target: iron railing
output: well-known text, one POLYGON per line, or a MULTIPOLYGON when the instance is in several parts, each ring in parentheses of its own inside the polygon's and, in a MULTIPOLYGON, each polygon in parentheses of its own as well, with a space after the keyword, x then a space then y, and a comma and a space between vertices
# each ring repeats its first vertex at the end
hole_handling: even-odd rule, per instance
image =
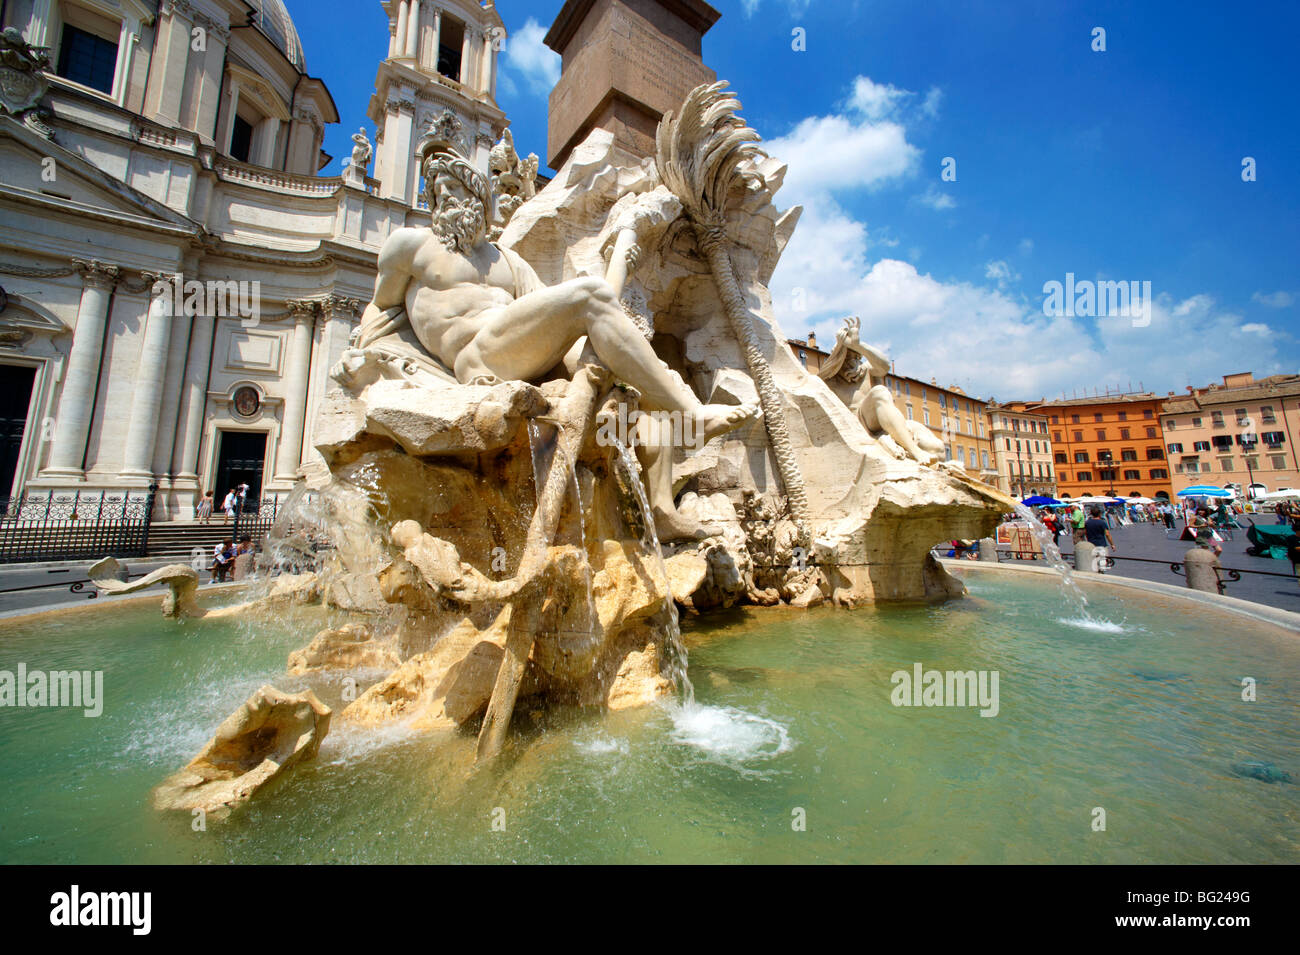
POLYGON ((23 493, 18 498, 0 500, 0 564, 96 559, 106 556, 121 558, 143 557, 147 554, 151 521, 158 485, 151 485, 145 493, 119 492, 23 493))

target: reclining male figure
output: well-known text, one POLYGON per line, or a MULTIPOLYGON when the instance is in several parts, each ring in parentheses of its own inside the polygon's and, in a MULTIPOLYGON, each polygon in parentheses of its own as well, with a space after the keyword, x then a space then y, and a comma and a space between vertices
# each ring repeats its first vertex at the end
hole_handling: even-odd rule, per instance
MULTIPOLYGON (((375 292, 361 319, 356 348, 345 355, 338 375, 355 378, 371 360, 364 349, 408 322, 422 346, 451 370, 461 384, 492 384, 508 380, 535 381, 560 365, 584 336, 598 359, 619 379, 640 392, 645 410, 675 412, 694 419, 694 432, 703 442, 738 427, 758 415, 756 406, 703 405, 687 385, 662 362, 618 301, 639 252, 635 227, 619 231, 605 278, 579 277, 548 288, 520 256, 487 241, 487 221, 492 202, 487 179, 464 158, 451 152, 431 155, 424 168, 433 221, 432 228, 402 228, 391 234, 380 251, 375 292)), ((661 541, 703 536, 704 529, 681 518, 672 501, 670 448, 649 447, 643 455, 650 499, 661 541)))

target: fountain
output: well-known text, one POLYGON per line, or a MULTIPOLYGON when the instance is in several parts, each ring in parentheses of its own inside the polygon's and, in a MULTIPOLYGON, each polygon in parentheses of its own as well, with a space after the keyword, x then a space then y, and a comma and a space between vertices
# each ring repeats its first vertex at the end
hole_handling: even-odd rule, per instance
MULTIPOLYGON (((836 808, 860 798, 868 822, 895 826, 909 799, 938 810, 942 802, 910 773, 918 753, 963 786, 993 769, 961 763, 959 754, 981 751, 982 723, 1007 723, 1055 754, 1048 684, 1015 684, 998 717, 920 729, 888 706, 890 670, 959 653, 954 666, 982 664, 1048 681, 1077 667, 1065 709, 1104 692, 1155 694, 1164 683, 1129 685, 1160 660, 1101 657, 1052 624, 1033 585, 979 582, 976 598, 929 553, 936 539, 986 536, 1017 502, 936 457, 928 439, 890 417, 870 378, 850 405, 795 360, 775 322, 767 283, 800 215, 774 205, 786 168, 760 151, 722 83, 698 88, 660 125, 657 160, 620 165, 610 133, 595 129, 542 191, 494 204, 493 185, 516 183, 510 149, 495 155, 491 181, 462 159, 456 141, 424 138, 432 227, 398 230, 382 251, 377 289, 320 405, 314 440, 329 469, 329 483, 294 496, 266 545, 271 576, 234 608, 198 607, 183 567, 150 578, 171 588, 169 609, 192 612, 172 683, 125 708, 127 723, 149 722, 161 748, 139 755, 123 724, 105 723, 104 745, 124 747, 132 787, 151 786, 159 809, 214 811, 230 829, 229 856, 256 860, 308 813, 329 833, 356 826, 354 784, 432 842, 516 792, 532 792, 541 817, 572 820, 591 787, 602 793, 601 839, 621 826, 637 859, 654 839, 615 805, 651 790, 665 795, 659 816, 694 804, 753 823, 755 804, 802 806, 809 778, 831 779, 836 808), (246 818, 264 798, 280 807, 267 842, 248 847, 246 818), (720 772, 743 781, 742 805, 729 803, 720 772), (848 784, 846 767, 874 767, 848 784), (199 727, 221 725, 204 746, 199 727)), ((1239 727, 1212 768, 1216 788, 1284 779, 1286 772, 1231 771, 1231 766, 1291 765, 1239 727)), ((1193 683, 1226 679, 1222 656, 1207 652, 1173 677, 1193 683)), ((525 854, 528 858, 590 858, 557 832, 525 854)), ((147 688, 147 653, 125 652, 114 665, 147 688)), ((408 859, 405 843, 347 850, 352 858, 408 859)), ((447 858, 496 858, 497 850, 468 835, 447 858)), ((689 832, 669 823, 671 858, 694 858, 689 832)), ((1129 630, 1158 629, 1162 618, 1129 607, 1129 630)), ((1300 667, 1300 656, 1265 632, 1283 668, 1300 667)), ((1189 767, 1187 760, 1149 773, 1163 788, 1189 767)), ((875 366, 854 332, 839 343, 875 366)), ((1004 840, 989 838, 979 850, 1005 859, 1004 840)), ((107 564, 96 576, 104 590, 119 589, 107 564)), ((831 858, 845 857, 819 837, 808 843, 831 858)), ((1049 764, 1078 773, 1064 751, 1049 764)), ((1214 639, 1186 623, 1201 649, 1214 639)), ((1245 799, 1233 820, 1260 811, 1245 799)))

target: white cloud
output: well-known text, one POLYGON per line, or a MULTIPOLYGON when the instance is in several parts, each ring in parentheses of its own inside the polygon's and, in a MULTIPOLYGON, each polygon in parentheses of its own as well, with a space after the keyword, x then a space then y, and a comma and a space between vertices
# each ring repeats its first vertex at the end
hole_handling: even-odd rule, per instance
POLYGON ((924 193, 916 197, 917 202, 930 208, 941 211, 953 208, 957 205, 956 201, 950 194, 940 190, 931 184, 924 193))
POLYGON ((1032 239, 1028 238, 1022 238, 1018 245, 1018 251, 1023 256, 1027 256, 1033 253, 1034 243, 1032 239))
POLYGON ((1263 337, 1268 337, 1272 335, 1272 330, 1268 325, 1260 323, 1246 323, 1241 326, 1240 331, 1245 334, 1251 334, 1263 337))
POLYGON ((985 277, 994 280, 1000 289, 1005 289, 1008 284, 1019 280, 1021 276, 1013 271, 1005 260, 997 260, 986 263, 985 277))
MULTIPOLYGON (((813 0, 785 0, 785 5, 793 15, 798 15, 804 13, 810 5, 813 0)), ((742 9, 746 17, 751 17, 758 9, 763 0, 741 0, 742 9)))
POLYGON ((897 88, 891 84, 876 84, 868 77, 859 75, 855 80, 853 89, 848 102, 850 108, 860 113, 871 121, 878 121, 894 115, 902 101, 915 94, 909 91, 897 88))
POLYGON ((1267 307, 1280 309, 1290 307, 1295 301, 1295 296, 1291 293, 1281 290, 1270 293, 1255 292, 1252 296, 1252 301, 1267 307))
POLYGON ((941 105, 943 94, 942 90, 937 87, 930 87, 921 106, 921 112, 930 118, 937 118, 941 105))
MULTIPOLYGON (((505 48, 507 68, 519 74, 532 94, 546 96, 558 81, 561 73, 561 57, 545 46, 543 41, 547 31, 535 18, 530 17, 523 26, 506 41, 505 48)), ((503 74, 509 91, 516 89, 515 85, 503 74)))

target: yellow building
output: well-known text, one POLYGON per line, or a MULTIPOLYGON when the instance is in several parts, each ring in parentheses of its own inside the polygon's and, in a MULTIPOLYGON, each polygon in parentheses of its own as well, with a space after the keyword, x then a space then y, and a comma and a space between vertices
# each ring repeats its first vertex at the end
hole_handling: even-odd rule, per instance
POLYGON ((1037 495, 1056 497, 1057 484, 1051 438, 1048 426, 1048 415, 1027 410, 1027 403, 1020 401, 1001 403, 989 401, 987 409, 997 474, 995 485, 1001 490, 1021 498, 1037 495))

